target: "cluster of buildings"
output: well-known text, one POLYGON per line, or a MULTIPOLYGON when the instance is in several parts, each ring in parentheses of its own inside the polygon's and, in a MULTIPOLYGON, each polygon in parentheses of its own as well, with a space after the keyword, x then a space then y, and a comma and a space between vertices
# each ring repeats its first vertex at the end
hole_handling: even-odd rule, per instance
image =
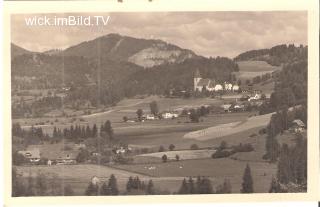
POLYGON ((196 70, 194 77, 194 91, 196 91, 203 92, 201 91, 205 88, 207 91, 211 92, 228 91, 237 92, 241 89, 240 88, 238 85, 234 85, 230 83, 224 82, 224 84, 216 84, 216 81, 211 79, 206 78, 202 78, 200 74, 199 70, 196 70))

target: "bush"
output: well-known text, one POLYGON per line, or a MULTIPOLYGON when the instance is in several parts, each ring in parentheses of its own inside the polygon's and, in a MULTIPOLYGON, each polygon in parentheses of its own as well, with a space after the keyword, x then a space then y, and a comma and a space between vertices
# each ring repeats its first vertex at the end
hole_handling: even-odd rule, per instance
POLYGON ((217 150, 216 152, 212 154, 212 158, 216 159, 217 158, 223 158, 228 157, 236 152, 232 151, 222 150, 217 150))
POLYGON ((222 141, 220 144, 219 148, 217 148, 221 151, 227 148, 227 142, 226 141, 222 141))
POLYGON ((262 134, 266 134, 267 131, 266 128, 263 128, 259 130, 259 134, 262 135, 262 134))
POLYGON ((14 152, 12 156, 12 159, 13 165, 20 165, 25 163, 29 161, 21 154, 17 152, 14 152))
POLYGON ((177 154, 175 157, 177 162, 178 161, 180 160, 180 156, 177 154))
POLYGON ((175 145, 171 144, 170 143, 169 150, 172 151, 175 149, 175 145))
POLYGON ((164 152, 165 150, 165 149, 162 145, 160 146, 158 151, 160 152, 164 152))
POLYGON ((133 158, 124 156, 122 154, 118 154, 114 156, 113 159, 114 162, 120 164, 126 164, 131 163, 133 162, 133 158))
POLYGON ((199 148, 197 144, 192 144, 190 147, 191 150, 198 150, 199 148))
POLYGON ((234 147, 233 148, 235 152, 250 152, 254 150, 253 146, 249 143, 245 144, 240 143, 240 144, 234 147))
POLYGON ((167 162, 167 158, 168 159, 166 154, 165 153, 162 157, 162 161, 165 162, 167 162))

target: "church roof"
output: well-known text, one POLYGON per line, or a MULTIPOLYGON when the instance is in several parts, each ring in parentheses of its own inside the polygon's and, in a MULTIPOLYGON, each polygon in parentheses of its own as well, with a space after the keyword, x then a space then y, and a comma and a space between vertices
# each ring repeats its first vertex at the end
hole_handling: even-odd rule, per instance
POLYGON ((198 69, 195 71, 194 78, 201 78, 201 76, 199 71, 198 69))
POLYGON ((208 79, 201 79, 197 85, 198 86, 207 86, 210 82, 212 80, 208 79))

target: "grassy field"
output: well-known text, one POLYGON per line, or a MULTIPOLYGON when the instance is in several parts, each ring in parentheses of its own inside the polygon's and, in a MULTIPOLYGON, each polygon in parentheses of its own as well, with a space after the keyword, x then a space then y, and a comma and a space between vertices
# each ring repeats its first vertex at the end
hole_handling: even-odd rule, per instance
MULTIPOLYGON (((130 171, 141 173, 149 175, 155 177, 159 177, 163 178, 163 182, 165 182, 167 176, 168 178, 177 177, 187 177, 191 176, 194 177, 199 175, 203 176, 207 176, 212 178, 214 187, 215 186, 223 182, 224 178, 229 179, 232 185, 232 191, 235 193, 239 193, 241 187, 243 171, 247 163, 249 163, 251 168, 253 177, 255 192, 268 192, 272 176, 272 175, 276 175, 276 165, 265 162, 247 162, 237 161, 229 158, 215 159, 208 159, 192 160, 174 161, 163 163, 143 164, 125 165, 121 165, 117 167, 123 169, 130 171)), ((177 187, 174 189, 178 189, 177 187)))
POLYGON ((254 78, 256 76, 260 76, 267 73, 271 73, 274 71, 279 70, 282 68, 270 65, 267 63, 263 61, 239 61, 237 63, 239 67, 239 72, 235 72, 234 74, 236 75, 237 79, 245 80, 254 78))
POLYGON ((265 127, 269 123, 272 113, 268 114, 267 114, 259 116, 254 116, 247 119, 247 120, 231 122, 230 123, 217 125, 209 128, 191 132, 185 134, 183 138, 188 139, 192 139, 204 141, 204 140, 215 139, 215 138, 227 136, 232 134, 236 134, 240 132, 248 130, 252 128, 265 127))
MULTIPOLYGON (((252 116, 255 112, 233 113, 210 115, 201 118, 199 123, 190 123, 188 117, 181 117, 174 119, 159 120, 131 123, 122 121, 123 115, 131 118, 136 117, 136 110, 141 107, 147 114, 149 110, 149 104, 153 99, 158 102, 160 110, 180 110, 184 108, 197 107, 210 104, 221 105, 223 100, 206 98, 200 99, 172 99, 156 97, 150 97, 143 99, 129 99, 121 101, 118 105, 100 113, 76 117, 74 121, 70 118, 60 118, 51 125, 50 120, 42 127, 45 133, 51 134, 54 126, 61 128, 67 127, 72 124, 87 125, 92 126, 95 122, 98 126, 107 120, 111 120, 116 140, 121 142, 141 147, 152 148, 154 153, 135 156, 133 164, 104 166, 86 164, 58 166, 23 166, 17 167, 19 173, 25 176, 41 171, 47 174, 57 174, 66 184, 70 184, 74 189, 77 195, 82 195, 92 177, 96 176, 104 181, 112 174, 116 175, 120 190, 123 191, 129 176, 139 176, 141 180, 153 180, 156 187, 163 191, 177 192, 184 177, 201 175, 210 177, 214 186, 222 183, 224 178, 230 179, 234 193, 240 192, 243 172, 245 165, 249 163, 253 173, 255 192, 267 192, 270 185, 271 177, 276 171, 276 165, 266 163, 261 159, 264 152, 264 135, 250 136, 254 134, 258 134, 258 130, 267 125, 271 115, 259 116, 252 116), (245 153, 238 153, 229 158, 215 159, 210 158, 213 151, 204 150, 205 148, 218 146, 223 139, 230 145, 236 145, 240 143, 252 143, 256 151, 245 153), (175 144, 175 151, 165 152, 169 158, 169 162, 164 163, 160 160, 163 153, 156 153, 161 144, 167 150, 170 144, 175 144), (189 150, 192 144, 197 144, 203 150, 189 150), (174 161, 176 153, 180 155, 180 161, 174 161)), ((29 119, 21 123, 27 127, 29 119)))
POLYGON ((149 157, 162 158, 163 154, 167 155, 168 160, 176 160, 176 155, 178 155, 179 156, 179 160, 183 160, 198 159, 210 158, 211 156, 216 150, 210 149, 203 149, 199 150, 181 150, 175 151, 157 152, 155 153, 141 154, 136 157, 149 157))

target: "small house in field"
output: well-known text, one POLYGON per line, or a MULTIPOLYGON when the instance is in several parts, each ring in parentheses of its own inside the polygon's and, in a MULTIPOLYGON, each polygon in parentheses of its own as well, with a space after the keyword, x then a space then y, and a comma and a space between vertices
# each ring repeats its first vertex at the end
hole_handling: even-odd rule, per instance
POLYGON ((56 164, 76 164, 76 159, 80 151, 78 148, 73 145, 69 145, 61 143, 57 144, 51 144, 33 145, 29 145, 28 149, 31 150, 37 149, 40 151, 41 159, 46 159, 51 161, 51 164, 55 163, 56 164))
POLYGON ((235 92, 238 92, 240 89, 241 88, 237 85, 233 85, 232 89, 234 93, 235 92))
POLYGON ((215 84, 214 90, 217 91, 223 91, 223 86, 219 84, 217 84, 216 86, 215 84))
POLYGON ((227 91, 231 91, 232 90, 232 86, 234 86, 230 83, 225 82, 224 85, 224 89, 227 91))
POLYGON ((38 149, 31 149, 33 150, 19 151, 17 152, 22 155, 26 158, 26 159, 32 163, 36 163, 40 161, 40 150, 38 149))
POLYGON ((304 122, 299 119, 295 119, 297 120, 292 121, 292 128, 295 133, 304 132, 306 128, 304 122))
POLYGON ((162 118, 167 119, 177 118, 179 115, 178 113, 172 112, 165 112, 161 114, 162 118))
POLYGON ((155 120, 156 119, 154 115, 152 114, 147 114, 145 118, 147 119, 145 120, 155 120))
POLYGON ((230 112, 230 111, 232 104, 223 104, 221 107, 223 108, 225 112, 230 112))

